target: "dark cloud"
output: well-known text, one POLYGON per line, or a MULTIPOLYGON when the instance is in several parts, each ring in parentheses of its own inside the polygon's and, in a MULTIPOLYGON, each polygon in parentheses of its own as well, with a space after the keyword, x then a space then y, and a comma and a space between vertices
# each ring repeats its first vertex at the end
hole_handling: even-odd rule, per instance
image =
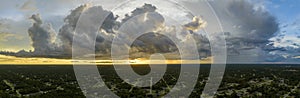
MULTIPOLYGON (((115 28, 116 32, 112 33, 114 34, 107 32, 110 29, 106 30, 104 29, 105 32, 100 32, 99 36, 100 35, 104 40, 103 42, 96 43, 96 50, 98 50, 98 53, 107 56, 107 54, 110 54, 111 46, 113 37, 119 37, 122 39, 121 42, 125 42, 130 40, 134 41, 133 45, 129 45, 129 43, 123 43, 119 45, 124 45, 130 47, 130 55, 131 53, 133 58, 142 57, 146 57, 150 54, 155 53, 165 53, 170 52, 173 50, 170 48, 175 46, 175 45, 171 43, 170 39, 160 34, 153 32, 151 32, 163 25, 164 19, 159 13, 155 12, 155 7, 149 4, 145 4, 145 5, 132 11, 130 16, 128 15, 121 21, 123 22, 111 22, 106 24, 110 24, 114 23, 115 24, 113 28, 113 31, 115 28), (135 40, 133 40, 132 36, 128 35, 133 35, 138 33, 148 33, 144 35, 143 35, 135 40)), ((117 19, 115 18, 109 18, 104 21, 111 20, 115 21, 117 19)), ((106 26, 101 26, 104 27, 108 27, 106 26)), ((123 51, 125 50, 121 50, 119 51, 123 51)))
POLYGON ((176 45, 175 44, 172 40, 165 36, 161 34, 151 32, 151 33, 146 34, 138 38, 133 44, 131 50, 133 53, 138 52, 142 52, 151 54, 158 53, 164 53, 173 52, 177 51, 176 45))
POLYGON ((256 6, 254 2, 249 1, 245 0, 225 0, 227 1, 214 2, 210 2, 214 8, 222 23, 225 33, 227 44, 229 58, 228 62, 236 62, 236 61, 243 62, 247 62, 250 60, 258 60, 252 62, 257 62, 265 60, 265 55, 267 55, 269 51, 266 50, 274 50, 272 49, 264 49, 266 45, 270 43, 270 38, 276 36, 279 31, 279 24, 274 16, 262 7, 260 6, 256 6), (240 61, 236 58, 248 58, 246 59, 241 59, 240 61))
MULTIPOLYGON (((205 34, 194 33, 206 26, 206 22, 201 19, 201 17, 194 17, 192 22, 182 25, 185 30, 186 31, 166 30, 172 27, 167 27, 164 25, 165 19, 160 13, 156 12, 156 7, 150 4, 145 4, 141 7, 137 8, 125 16, 121 21, 117 21, 118 16, 115 16, 112 12, 103 10, 103 7, 91 7, 109 14, 108 15, 103 24, 99 29, 98 35, 96 38, 96 56, 105 57, 109 57, 111 50, 111 44, 114 37, 119 35, 125 40, 132 40, 131 36, 121 35, 125 32, 133 33, 136 32, 144 32, 148 34, 143 35, 134 41, 133 45, 129 46, 131 55, 134 58, 149 56, 149 54, 158 53, 164 53, 168 55, 178 54, 178 50, 175 44, 167 37, 162 34, 169 34, 177 40, 186 41, 190 38, 194 38, 196 42, 201 59, 212 55, 208 38, 205 34), (181 32, 180 37, 173 32, 181 32), (133 28, 131 29, 125 29, 123 28, 133 28)), ((232 58, 240 58, 239 56, 251 55, 251 58, 256 58, 256 60, 264 56, 256 56, 261 52, 283 51, 280 49, 266 45, 271 42, 268 40, 278 33, 279 28, 275 18, 269 13, 261 8, 257 8, 251 3, 247 1, 236 0, 216 2, 212 4, 215 8, 222 21, 229 24, 223 24, 225 29, 228 49, 230 55, 239 55, 232 58)), ((73 40, 74 34, 77 23, 80 16, 85 10, 91 8, 87 5, 83 5, 74 9, 64 20, 64 25, 59 30, 57 40, 59 41, 54 42, 55 38, 52 34, 56 34, 51 30, 51 26, 45 25, 38 15, 34 15, 30 18, 34 20, 33 26, 28 30, 31 37, 35 51, 46 53, 52 51, 63 53, 71 57, 73 40)), ((82 47, 86 44, 83 42, 82 47)), ((265 53, 260 54, 264 55, 265 53)))
POLYGON ((202 34, 193 33, 193 37, 196 42, 198 50, 200 57, 201 58, 205 58, 211 56, 211 47, 208 37, 206 35, 202 34))
POLYGON ((150 12, 155 12, 157 8, 154 6, 150 4, 144 4, 142 7, 138 8, 137 8, 131 12, 131 15, 126 14, 124 19, 122 19, 122 21, 123 23, 130 19, 131 18, 135 16, 150 12))
POLYGON ((281 47, 274 47, 274 43, 271 43, 262 48, 264 49, 264 50, 269 52, 276 51, 287 51, 285 48, 281 47))
MULTIPOLYGON (((254 5, 247 1, 239 0, 233 0, 227 5, 227 9, 226 13, 230 15, 230 19, 226 19, 232 21, 236 24, 240 26, 240 28, 235 31, 231 32, 233 36, 229 36, 227 37, 229 42, 234 43, 240 43, 245 45, 246 46, 258 46, 263 45, 269 42, 269 39, 275 36, 279 29, 279 26, 277 22, 275 17, 273 16, 268 12, 262 9, 263 8, 254 9, 254 5)), ((236 45, 239 46, 241 45, 236 45)))
MULTIPOLYGON (((110 56, 111 50, 111 45, 114 37, 117 36, 122 37, 123 40, 132 40, 131 36, 127 36, 132 33, 139 32, 147 33, 134 40, 132 45, 125 43, 130 49, 130 53, 132 58, 148 57, 152 54, 157 53, 162 53, 169 57, 170 59, 175 58, 180 58, 178 50, 176 46, 172 40, 163 34, 169 35, 175 39, 179 41, 188 41, 190 36, 195 39, 198 46, 201 57, 208 57, 210 54, 210 47, 208 43, 208 39, 204 36, 200 34, 193 33, 191 32, 197 31, 205 26, 206 22, 199 17, 195 17, 193 21, 182 26, 182 27, 186 28, 182 31, 177 31, 182 33, 181 37, 175 36, 177 35, 173 32, 177 32, 176 29, 169 30, 170 27, 166 27, 164 24, 165 21, 163 16, 160 13, 156 12, 156 7, 150 4, 144 4, 143 6, 132 11, 130 15, 126 15, 126 17, 120 22, 117 21, 118 16, 116 16, 111 12, 103 10, 102 7, 90 7, 87 5, 82 5, 72 10, 70 14, 64 18, 64 22, 63 26, 59 30, 58 35, 56 40, 55 32, 50 24, 45 24, 38 14, 33 15, 29 18, 33 20, 33 25, 29 28, 28 32, 31 39, 34 50, 34 54, 30 54, 26 53, 26 55, 31 56, 56 57, 70 57, 72 52, 73 37, 78 36, 74 34, 77 23, 81 15, 84 11, 88 9, 93 9, 89 11, 100 11, 104 13, 108 14, 103 24, 99 29, 98 35, 96 38, 95 48, 96 52, 96 56, 102 57, 104 58, 110 56)), ((86 43, 82 41, 79 46, 83 47, 85 50, 86 43)), ((89 12, 87 13, 93 15, 94 12, 89 12)), ((18 54, 16 56, 22 56, 24 55, 18 54)))
POLYGON ((71 48, 72 50, 73 38, 75 30, 78 20, 80 17, 80 16, 85 9, 87 9, 88 5, 82 5, 73 10, 71 12, 64 20, 65 23, 64 24, 59 31, 58 36, 61 42, 61 45, 65 53, 70 55, 72 51, 71 48))
MULTIPOLYGON (((136 9, 131 12, 131 15, 127 15, 121 22, 116 21, 119 16, 114 16, 113 12, 104 11, 109 13, 108 17, 107 17, 99 31, 97 36, 96 47, 95 45, 97 55, 95 56, 104 57, 110 56, 111 49, 112 39, 116 36, 122 37, 123 40, 132 40, 131 36, 127 35, 132 33, 139 32, 143 32, 148 34, 143 35, 136 39, 132 45, 127 47, 130 47, 130 51, 131 57, 136 58, 143 57, 147 57, 151 54, 156 53, 172 53, 179 54, 176 45, 167 37, 158 33, 168 33, 173 36, 177 38, 175 33, 171 31, 166 31, 162 30, 162 31, 153 32, 160 28, 167 29, 164 25, 164 17, 160 14, 155 11, 157 9, 152 5, 146 4, 141 7, 136 9)), ((79 7, 72 11, 70 15, 65 18, 65 25, 60 29, 59 36, 62 42, 62 46, 66 52, 71 52, 72 47, 71 47, 73 39, 74 30, 80 14, 88 7, 84 5, 79 7)), ((200 48, 201 56, 206 57, 210 54, 208 45, 201 42, 208 42, 207 39, 201 39, 206 37, 200 35, 194 34, 199 47, 205 46, 207 48, 200 48)), ((205 26, 205 21, 198 17, 196 17, 192 22, 185 25, 186 29, 192 31, 200 29, 205 26)), ((178 58, 177 56, 172 58, 178 58)), ((102 9, 97 10, 103 10, 102 9)))
POLYGON ((299 48, 287 47, 283 48, 277 48, 277 50, 270 51, 269 53, 266 57, 267 61, 276 62, 284 62, 295 63, 299 62, 299 57, 300 55, 299 50, 300 52, 299 48))
POLYGON ((249 39, 249 41, 251 41, 257 39, 262 40, 266 40, 266 41, 270 38, 274 36, 279 29, 279 26, 274 16, 273 16, 268 12, 262 9, 263 8, 254 9, 254 5, 246 1, 240 0, 236 0, 229 3, 228 8, 229 15, 230 13, 234 19, 231 20, 237 22, 238 25, 239 23, 242 27, 240 31, 243 38, 245 39, 249 39))
MULTIPOLYGON (((59 35, 58 35, 62 43, 62 46, 64 50, 66 53, 71 54, 72 50, 71 52, 73 41, 74 36, 75 29, 77 25, 78 19, 79 19, 81 14, 86 10, 90 8, 88 5, 83 5, 71 11, 71 14, 67 16, 64 20, 65 22, 61 29, 59 31, 59 35)), ((113 30, 115 26, 116 26, 120 23, 116 21, 117 17, 115 17, 113 13, 108 11, 103 10, 102 7, 92 7, 92 9, 97 9, 93 11, 101 11, 104 13, 109 13, 109 14, 106 18, 103 24, 100 28, 98 35, 96 39, 96 50, 104 52, 104 51, 108 52, 106 48, 108 48, 110 47, 108 43, 106 42, 110 42, 112 41, 107 41, 105 40, 107 39, 100 35, 111 35, 115 32, 113 30), (104 47, 105 46, 107 47, 104 47), (103 49, 104 48, 106 49, 103 49)), ((91 14, 92 16, 93 12, 92 12, 88 14, 91 14)), ((97 28, 99 27, 94 27, 97 28)), ((82 44, 84 44, 83 42, 82 44)))
POLYGON ((55 37, 55 32, 52 28, 51 25, 47 24, 43 24, 43 23, 39 14, 35 14, 37 15, 33 15, 29 18, 33 20, 33 26, 28 29, 28 33, 31 39, 32 43, 32 47, 34 48, 34 52, 39 55, 46 55, 51 52, 56 50, 56 46, 54 45, 55 37))

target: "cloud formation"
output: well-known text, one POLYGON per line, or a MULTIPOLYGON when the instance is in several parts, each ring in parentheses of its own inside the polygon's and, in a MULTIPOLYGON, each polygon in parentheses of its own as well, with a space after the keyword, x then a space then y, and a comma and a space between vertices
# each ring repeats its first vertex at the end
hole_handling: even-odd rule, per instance
POLYGON ((29 18, 33 20, 33 26, 28 29, 28 33, 31 39, 32 45, 34 49, 35 54, 42 55, 46 55, 51 52, 56 50, 56 47, 54 43, 55 41, 55 32, 52 28, 50 24, 43 24, 43 23, 39 14, 35 14, 37 15, 33 15, 29 18))
POLYGON ((189 23, 184 25, 184 27, 186 30, 190 30, 191 31, 196 32, 202 28, 204 28, 207 24, 207 22, 203 20, 199 17, 194 17, 192 22, 189 23))
POLYGON ((223 25, 225 26, 225 30, 228 31, 229 36, 227 36, 228 41, 230 46, 231 45, 237 45, 237 47, 249 46, 250 47, 256 47, 262 45, 264 45, 269 42, 269 39, 275 36, 279 29, 279 23, 277 23, 276 18, 262 8, 256 8, 253 4, 248 1, 238 0, 232 0, 223 4, 226 4, 224 5, 226 9, 222 10, 223 12, 219 14, 223 17, 221 21, 227 21, 224 23, 228 23, 228 25, 223 25))
MULTIPOLYGON (((200 53, 201 58, 209 57, 211 55, 211 51, 208 37, 204 34, 197 32, 205 27, 207 23, 200 17, 196 17, 189 23, 183 24, 180 26, 186 30, 181 31, 170 26, 164 24, 165 20, 160 13, 157 12, 157 8, 150 4, 146 4, 125 15, 123 19, 118 19, 119 17, 112 12, 104 10, 102 7, 94 8, 109 14, 104 23, 99 29, 95 49, 96 47, 96 56, 103 57, 103 58, 110 57, 112 38, 123 34, 124 32, 119 31, 120 28, 137 28, 134 30, 142 32, 147 31, 146 34, 140 37, 134 41, 133 45, 128 45, 130 48, 131 57, 136 58, 147 56, 154 53, 163 53, 168 56, 175 58, 178 58, 178 50, 175 44, 167 37, 162 34, 168 34, 181 41, 188 41, 190 38, 194 38, 197 44, 199 55, 200 53), (181 34, 176 34, 173 32, 178 32, 181 34)), ((295 54, 297 50, 278 48, 280 47, 274 47, 275 44, 271 44, 270 38, 272 38, 279 32, 279 24, 274 16, 269 13, 263 6, 256 6, 253 2, 240 0, 228 0, 226 1, 210 2, 216 11, 222 21, 226 37, 229 57, 229 61, 236 62, 234 61, 244 62, 273 61, 296 57, 296 55, 285 56, 290 53, 295 54), (275 58, 264 59, 270 56, 275 58), (288 50, 292 52, 283 52, 288 50), (273 56, 276 54, 281 54, 277 56, 273 56)), ((57 33, 58 35, 56 39, 55 32, 52 27, 45 24, 36 14, 31 17, 34 21, 33 26, 29 29, 33 45, 36 51, 47 53, 48 51, 62 54, 56 57, 65 56, 71 57, 72 47, 74 34, 77 23, 80 16, 85 10, 91 8, 87 5, 82 5, 70 11, 72 12, 64 18, 64 23, 57 33), (45 39, 42 42, 41 39, 45 39)), ((131 40, 131 37, 124 35, 124 40, 131 40)))
MULTIPOLYGON (((95 45, 96 55, 97 56, 105 58, 110 55, 111 49, 111 45, 114 37, 119 36, 123 36, 122 40, 132 40, 132 38, 123 32, 128 32, 132 33, 137 32, 144 32, 148 34, 143 35, 136 39, 132 45, 126 44, 130 49, 130 53, 132 58, 136 58, 147 57, 154 53, 162 53, 166 54, 170 58, 179 58, 178 54, 178 50, 176 46, 172 41, 172 40, 161 34, 166 34, 174 36, 177 40, 188 41, 187 36, 191 36, 195 35, 196 40, 200 46, 201 41, 205 37, 197 34, 193 34, 192 31, 197 31, 205 26, 206 23, 199 17, 195 17, 193 21, 182 26, 186 30, 180 31, 183 35, 182 34, 180 38, 175 35, 176 29, 164 25, 164 17, 160 13, 156 12, 156 7, 150 4, 146 4, 132 11, 130 15, 125 15, 125 18, 121 22, 117 21, 118 16, 116 16, 111 12, 103 10, 102 7, 93 7, 90 9, 98 9, 96 11, 101 11, 108 14, 108 16, 105 20, 102 26, 100 27, 95 45), (136 31, 129 31, 134 30, 136 31)), ((64 24, 59 30, 58 35, 56 40, 55 32, 50 24, 45 24, 39 15, 39 14, 32 15, 30 19, 34 20, 33 21, 33 25, 29 28, 28 32, 30 36, 34 50, 34 56, 57 57, 70 57, 72 52, 72 46, 73 42, 74 34, 77 23, 80 16, 85 10, 91 8, 86 4, 78 7, 71 11, 70 15, 67 16, 64 20, 64 24)), ((203 57, 208 57, 209 53, 209 48, 202 48, 198 50, 201 52, 205 51, 203 57)), ((84 47, 85 43, 83 41, 82 46, 84 47)))
POLYGON ((269 51, 263 49, 270 41, 269 39, 277 35, 279 31, 279 24, 277 21, 277 19, 266 10, 265 10, 264 6, 256 6, 253 2, 245 0, 225 0, 227 1, 214 2, 210 2, 212 6, 215 10, 223 24, 222 25, 224 29, 227 43, 228 53, 229 56, 228 59, 229 62, 237 62, 235 61, 244 62, 264 62, 265 58, 269 51), (239 61, 238 58, 245 58, 239 61))
POLYGON ((88 5, 82 5, 80 6, 75 9, 71 11, 70 15, 67 16, 64 20, 65 23, 64 24, 59 31, 58 35, 60 42, 61 40, 61 42, 60 46, 61 45, 63 49, 66 54, 71 55, 72 50, 73 38, 76 26, 79 18, 83 11, 87 9, 88 7, 88 5))

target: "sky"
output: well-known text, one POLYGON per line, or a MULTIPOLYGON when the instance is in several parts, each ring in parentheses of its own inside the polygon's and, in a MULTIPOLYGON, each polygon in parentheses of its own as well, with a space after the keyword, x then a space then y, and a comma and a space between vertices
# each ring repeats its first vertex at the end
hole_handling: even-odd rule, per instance
MULTIPOLYGON (((62 56, 67 56, 70 51, 70 44, 72 41, 66 38, 73 37, 71 29, 75 29, 71 25, 77 21, 64 21, 65 18, 72 20, 72 17, 80 17, 76 15, 85 9, 89 6, 79 6, 85 4, 103 6, 103 11, 111 11, 113 14, 121 16, 116 20, 111 19, 109 23, 118 26, 118 23, 123 24, 122 19, 126 19, 124 14, 129 14, 129 20, 140 16, 137 14, 145 14, 138 11, 132 13, 138 6, 146 12, 154 12, 154 14, 145 16, 160 24, 173 24, 172 20, 167 19, 171 18, 182 23, 182 25, 195 23, 191 15, 178 6, 162 2, 153 4, 158 9, 154 11, 151 10, 151 6, 143 6, 146 1, 142 0, 135 0, 125 3, 118 8, 114 4, 123 0, 51 0, 47 1, 39 0, 2 0, 0 6, 0 50, 17 52, 21 50, 31 51, 35 51, 33 55, 39 55, 46 58, 50 56, 41 53, 60 54, 65 54, 62 56), (160 21, 159 15, 170 17, 165 17, 160 21)), ((209 2, 220 20, 226 37, 227 49, 227 63, 296 63, 300 61, 300 17, 299 6, 296 5, 300 3, 299 0, 245 0, 225 0, 221 1, 211 1, 209 2)), ((162 35, 153 35, 149 34, 142 39, 138 40, 133 49, 132 53, 133 57, 148 56, 156 52, 163 52, 168 58, 175 59, 179 58, 173 55, 177 53, 171 41, 162 35), (158 39, 158 36, 163 39, 158 39), (164 46, 163 49, 159 47, 164 46)), ((100 51, 95 55, 100 55, 101 59, 106 59, 110 54, 110 44, 112 39, 117 31, 113 31, 112 28, 103 28, 106 33, 99 33, 101 41, 97 45, 96 50, 100 51)), ((209 58, 210 50, 207 41, 207 36, 203 34, 204 30, 196 30, 191 35, 197 42, 200 57, 209 58)), ((203 20, 208 20, 211 18, 205 16, 208 12, 194 8, 201 8, 202 0, 175 0, 178 4, 187 5, 186 8, 191 11, 201 11, 203 20)), ((186 40, 186 34, 182 32, 183 35, 176 35, 181 40, 186 40)), ((142 22, 136 21, 138 23, 144 23, 148 26, 152 26, 149 21, 142 22)), ((163 26, 164 30, 173 26, 163 26)), ((207 25, 219 25, 208 22, 207 25)), ((198 26, 200 27, 205 29, 204 25, 198 26)), ((156 23, 152 25, 157 26, 156 23)), ((201 25, 203 23, 199 21, 201 25)))

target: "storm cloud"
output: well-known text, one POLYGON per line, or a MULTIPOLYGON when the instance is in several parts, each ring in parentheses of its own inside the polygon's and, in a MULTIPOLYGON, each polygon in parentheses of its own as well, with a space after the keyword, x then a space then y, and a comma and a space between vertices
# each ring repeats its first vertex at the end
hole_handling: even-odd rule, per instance
POLYGON ((213 2, 209 2, 215 10, 221 21, 224 29, 226 38, 229 58, 228 62, 264 62, 265 58, 269 51, 265 51, 264 47, 271 42, 270 39, 278 34, 279 30, 279 24, 277 21, 277 19, 262 6, 257 5, 253 2, 246 0, 225 0, 227 1, 213 2))
POLYGON ((258 7, 254 4, 249 1, 245 0, 228 0, 230 1, 212 2, 212 4, 216 9, 216 11, 220 17, 223 23, 224 31, 227 32, 227 38, 230 46, 231 45, 244 46, 248 46, 252 47, 257 46, 264 45, 269 42, 269 39, 273 37, 278 33, 279 29, 279 24, 274 16, 273 16, 267 11, 261 7, 258 7))
POLYGON ((43 24, 43 23, 39 14, 34 14, 36 15, 33 15, 29 18, 33 20, 33 26, 28 29, 28 33, 31 39, 32 45, 32 46, 34 49, 35 54, 42 55, 46 55, 51 52, 56 50, 55 41, 55 32, 52 28, 50 24, 43 24))
POLYGON ((63 49, 65 53, 71 55, 72 50, 73 38, 75 30, 77 23, 78 20, 83 11, 87 9, 88 7, 88 5, 82 5, 73 10, 71 12, 64 20, 65 23, 64 24, 59 31, 58 35, 59 39, 61 42, 61 44, 60 44, 63 49))
POLYGON ((267 41, 276 34, 279 29, 279 25, 276 20, 276 18, 262 8, 256 8, 255 10, 255 6, 252 4, 246 1, 234 1, 228 5, 228 14, 229 14, 235 19, 230 19, 233 21, 237 24, 238 30, 239 31, 236 36, 239 37, 240 37, 251 43, 251 42, 256 43, 260 41, 261 42, 267 41))
MULTIPOLYGON (((32 40, 32 44, 36 51, 47 53, 53 51, 57 53, 62 53, 70 57, 72 54, 72 46, 74 35, 78 20, 84 11, 90 8, 94 8, 106 13, 108 13, 108 16, 101 27, 100 27, 95 45, 96 55, 104 58, 110 56, 111 50, 111 44, 115 36, 121 36, 125 40, 132 40, 130 36, 126 36, 124 32, 131 32, 125 30, 121 31, 118 29, 127 28, 134 28, 138 32, 142 32, 147 31, 146 34, 136 39, 132 45, 128 45, 132 57, 137 58, 150 55, 154 53, 163 53, 167 55, 172 55, 175 59, 174 55, 178 54, 178 50, 176 46, 172 41, 172 40, 162 34, 168 34, 181 41, 187 41, 191 38, 194 38, 197 44, 199 54, 201 58, 203 58, 211 56, 211 51, 208 37, 204 34, 197 32, 209 24, 204 21, 201 17, 196 17, 191 21, 181 26, 184 30, 180 31, 180 30, 169 27, 164 24, 165 20, 160 13, 157 12, 157 8, 153 5, 149 4, 145 4, 125 15, 123 19, 118 19, 119 17, 112 12, 104 10, 102 7, 91 7, 87 5, 82 5, 72 10, 69 15, 67 15, 62 26, 59 30, 56 38, 54 31, 50 25, 43 23, 43 22, 38 15, 34 15, 30 18, 33 20, 33 26, 28 30, 32 40), (174 32, 180 32, 179 36, 174 32)), ((223 24, 226 38, 228 51, 231 59, 242 58, 241 62, 251 59, 255 61, 259 60, 270 52, 270 48, 266 48, 268 43, 270 43, 269 39, 273 37, 277 34, 279 27, 275 17, 270 14, 269 12, 262 8, 257 6, 250 1, 234 0, 227 1, 209 2, 211 3, 223 24)))
MULTIPOLYGON (((164 25, 165 19, 160 13, 156 12, 156 7, 150 4, 146 4, 132 11, 129 15, 125 15, 125 18, 120 21, 117 21, 118 16, 115 16, 112 12, 103 10, 102 7, 90 7, 86 4, 78 7, 71 11, 70 15, 67 16, 64 20, 64 24, 59 30, 58 35, 59 36, 55 37, 55 32, 50 25, 44 24, 42 20, 38 14, 32 15, 31 19, 33 20, 33 26, 29 28, 28 32, 32 40, 32 46, 34 47, 36 55, 40 55, 44 53, 51 54, 62 54, 60 55, 55 55, 58 57, 71 56, 72 50, 73 39, 75 35, 75 29, 80 16, 85 10, 90 9, 98 9, 96 11, 101 11, 108 14, 103 24, 99 29, 98 35, 96 38, 95 48, 96 52, 96 56, 106 58, 110 55, 113 38, 117 36, 122 37, 123 40, 133 40, 126 32, 132 33, 137 32, 142 32, 147 33, 137 38, 132 45, 126 44, 130 49, 130 53, 132 58, 147 57, 154 53, 162 53, 173 56, 177 55, 178 57, 169 57, 172 58, 179 58, 178 53, 178 50, 175 44, 167 37, 162 34, 166 34, 174 36, 176 39, 184 41, 188 40, 186 36, 191 36, 195 35, 196 40, 200 47, 200 42, 204 37, 198 34, 194 34, 190 32, 201 30, 200 29, 206 26, 206 22, 199 17, 195 17, 193 21, 182 26, 188 31, 178 31, 184 34, 183 37, 177 37, 175 35, 176 30, 171 28, 164 25), (132 29, 125 29, 130 28, 132 29), (129 31, 134 30, 136 31, 129 31)), ((209 57, 209 48, 206 49, 202 48, 198 50, 201 52, 205 51, 203 57, 209 57)), ((84 47, 85 42, 81 42, 82 46, 84 47)))

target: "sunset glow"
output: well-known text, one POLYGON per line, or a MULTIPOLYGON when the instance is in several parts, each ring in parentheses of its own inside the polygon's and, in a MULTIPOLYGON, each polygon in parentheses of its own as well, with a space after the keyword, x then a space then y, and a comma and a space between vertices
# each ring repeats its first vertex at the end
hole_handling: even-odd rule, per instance
POLYGON ((155 60, 151 62, 151 60, 143 59, 141 58, 133 60, 124 60, 114 61, 117 63, 112 63, 112 60, 81 60, 63 59, 44 58, 25 58, 9 56, 0 55, 0 58, 1 64, 6 65, 6 64, 25 65, 41 65, 39 64, 48 65, 61 65, 80 64, 85 64, 89 65, 92 64, 103 65, 122 64, 131 64, 135 65, 144 64, 161 64, 158 62, 165 62, 165 64, 209 64, 212 62, 212 58, 208 58, 201 60, 169 60, 163 61, 155 60))

